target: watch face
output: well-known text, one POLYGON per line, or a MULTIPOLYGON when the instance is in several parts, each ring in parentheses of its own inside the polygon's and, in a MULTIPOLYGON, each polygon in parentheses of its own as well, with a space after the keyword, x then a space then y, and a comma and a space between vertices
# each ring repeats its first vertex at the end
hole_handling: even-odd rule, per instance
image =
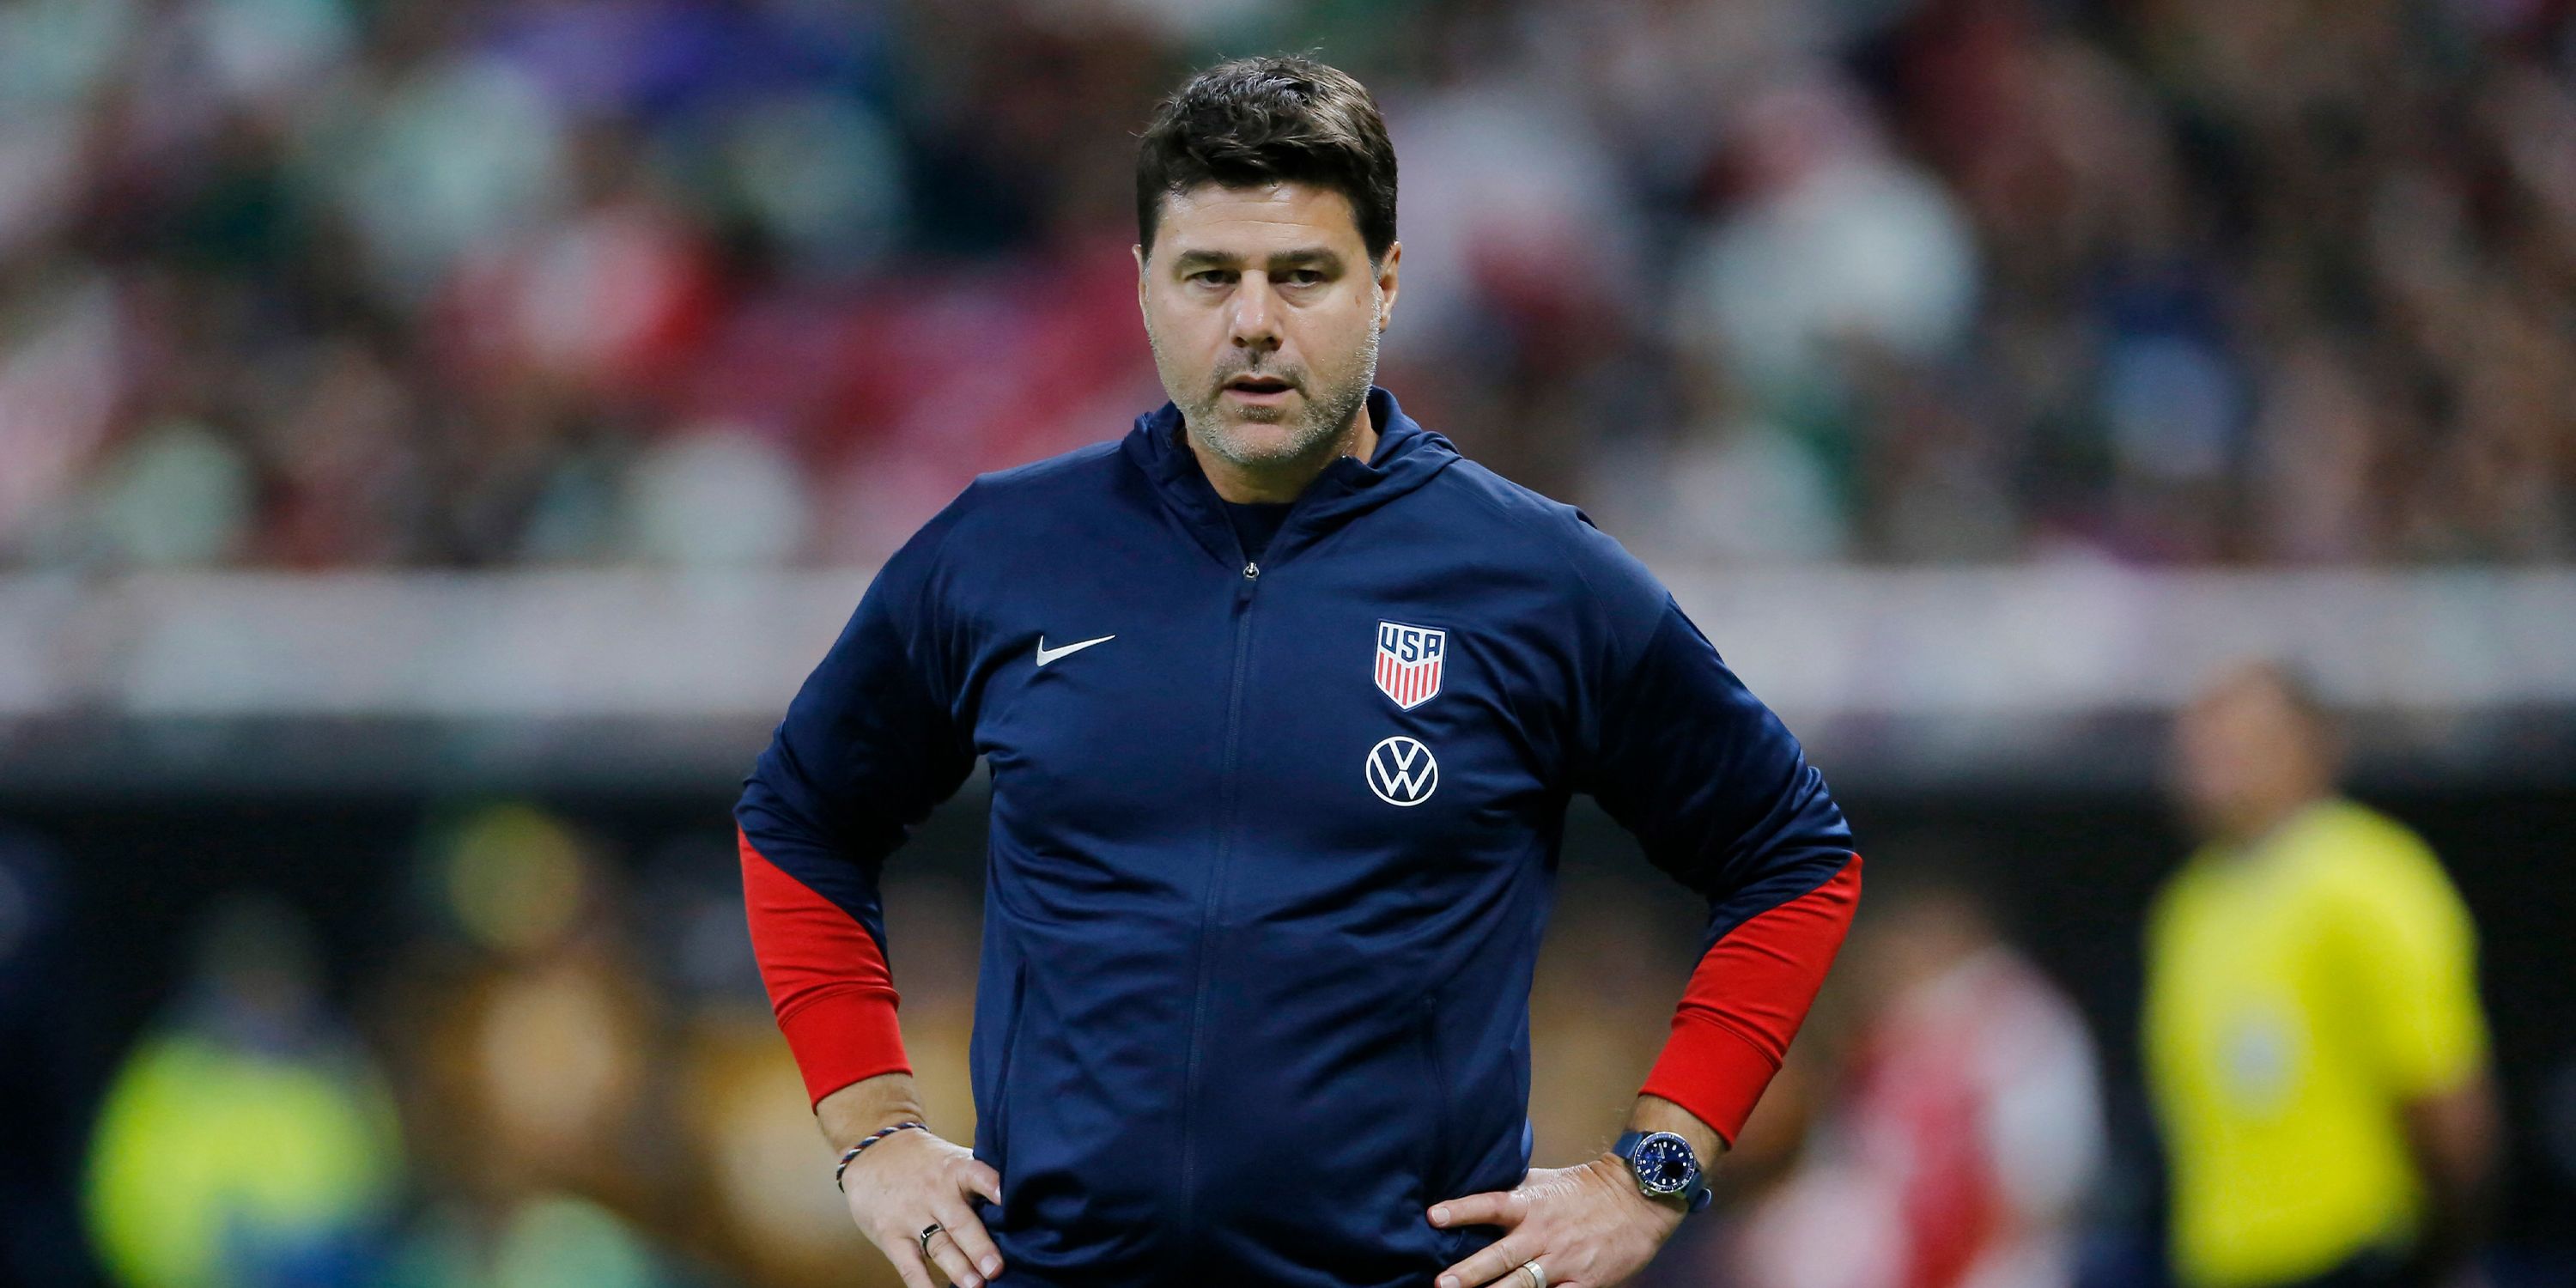
POLYGON ((1677 1194, 1689 1188, 1696 1179, 1697 1163, 1686 1141, 1676 1134, 1656 1133, 1639 1142, 1632 1154, 1631 1163, 1643 1189, 1657 1195, 1677 1194))

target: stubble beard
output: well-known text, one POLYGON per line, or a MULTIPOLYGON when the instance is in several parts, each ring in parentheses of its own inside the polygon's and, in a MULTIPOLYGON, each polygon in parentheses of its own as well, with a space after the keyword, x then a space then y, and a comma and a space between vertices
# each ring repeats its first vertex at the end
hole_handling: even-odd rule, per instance
MULTIPOLYGON (((1215 388, 1186 400, 1175 398, 1190 438, 1229 464, 1251 470, 1270 469, 1327 455, 1347 437, 1374 381, 1380 346, 1379 330, 1372 324, 1368 329, 1350 380, 1319 390, 1310 383, 1311 370, 1297 377, 1303 410, 1296 428, 1283 439, 1261 441, 1242 431, 1246 425, 1274 425, 1271 408, 1249 407, 1241 423, 1227 414, 1222 381, 1242 372, 1226 372, 1215 388)), ((1150 325, 1147 333, 1160 370, 1172 370, 1150 325)))

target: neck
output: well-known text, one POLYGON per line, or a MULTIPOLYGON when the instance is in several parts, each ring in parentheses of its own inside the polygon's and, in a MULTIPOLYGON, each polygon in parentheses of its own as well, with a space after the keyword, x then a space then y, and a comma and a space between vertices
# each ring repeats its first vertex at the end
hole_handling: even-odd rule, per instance
POLYGON ((1347 426, 1325 441, 1321 449, 1296 458, 1257 464, 1245 464, 1227 460, 1204 447, 1197 434, 1184 430, 1184 438, 1214 490, 1223 500, 1234 503, 1291 502, 1334 460, 1351 455, 1365 462, 1374 454, 1379 435, 1370 409, 1364 401, 1347 426))
POLYGON ((2221 839, 2225 842, 2241 849, 2249 849, 2273 835, 2283 826, 2323 799, 2326 793, 2319 791, 2273 800, 2258 808, 2248 810, 2236 818, 2221 839))

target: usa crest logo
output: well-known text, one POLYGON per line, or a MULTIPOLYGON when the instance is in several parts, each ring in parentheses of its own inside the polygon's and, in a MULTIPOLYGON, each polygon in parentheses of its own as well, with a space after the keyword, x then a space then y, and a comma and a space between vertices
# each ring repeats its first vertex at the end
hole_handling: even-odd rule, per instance
POLYGON ((1382 621, 1378 624, 1374 676, 1377 687, 1402 710, 1410 710, 1437 695, 1440 690, 1445 656, 1445 630, 1382 621))

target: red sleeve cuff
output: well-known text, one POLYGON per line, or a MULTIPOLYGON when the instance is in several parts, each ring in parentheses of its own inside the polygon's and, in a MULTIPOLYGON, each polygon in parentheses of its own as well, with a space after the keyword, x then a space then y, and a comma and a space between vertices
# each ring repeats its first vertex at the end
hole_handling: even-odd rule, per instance
POLYGON ((1640 1092, 1676 1103, 1715 1130, 1730 1147, 1779 1066, 1779 1061, 1751 1041, 1719 1023, 1685 1012, 1676 1015, 1671 1035, 1640 1092))
POLYGON ((1785 1056, 1842 942, 1859 897, 1861 859, 1857 854, 1817 889, 1745 921, 1718 941, 1698 965, 1675 1016, 1668 1042, 1641 1091, 1679 1104, 1718 1132, 1731 1145, 1785 1056))
POLYGON ((898 1025, 896 999, 893 991, 852 988, 819 994, 779 1016, 778 1022, 805 1082, 811 1104, 848 1085, 881 1074, 911 1072, 898 1025))

